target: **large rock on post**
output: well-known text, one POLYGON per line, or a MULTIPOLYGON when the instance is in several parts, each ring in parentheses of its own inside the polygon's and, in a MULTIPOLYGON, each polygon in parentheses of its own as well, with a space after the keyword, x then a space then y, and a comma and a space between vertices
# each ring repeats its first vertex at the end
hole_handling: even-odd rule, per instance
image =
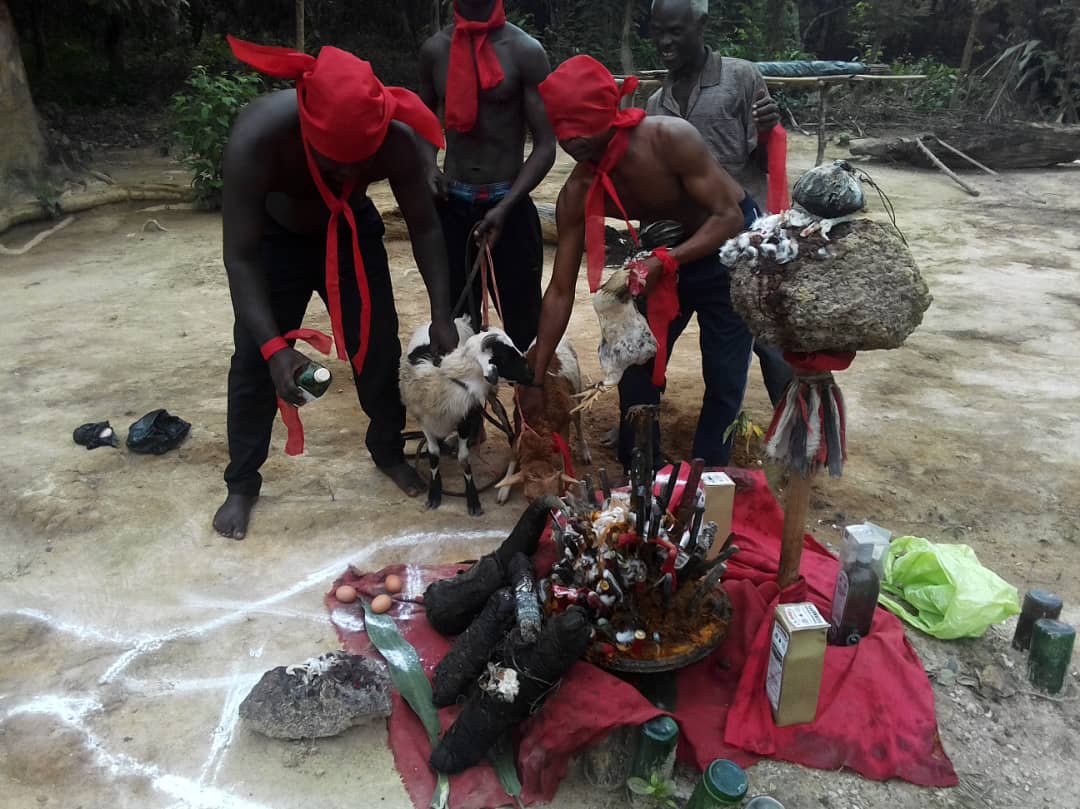
POLYGON ((252 729, 269 737, 285 739, 317 738, 337 735, 350 727, 375 718, 385 718, 391 714, 391 685, 385 665, 373 659, 336 652, 295 667, 280 666, 265 673, 239 707, 239 713, 252 729))
POLYGON ((908 248, 893 229, 867 219, 835 225, 827 242, 819 234, 799 239, 798 259, 782 265, 762 254, 754 261, 744 255, 733 265, 731 275, 732 304, 757 339, 786 350, 802 352, 827 351, 857 351, 898 348, 921 321, 932 299, 908 248))

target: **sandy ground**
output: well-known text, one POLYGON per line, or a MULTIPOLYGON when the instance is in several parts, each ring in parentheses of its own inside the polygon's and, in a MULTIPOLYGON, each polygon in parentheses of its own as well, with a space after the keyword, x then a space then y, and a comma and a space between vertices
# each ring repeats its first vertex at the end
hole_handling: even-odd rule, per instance
MULTIPOLYGON (((500 509, 488 492, 484 518, 469 519, 459 499, 430 514, 379 477, 361 449, 365 421, 348 384, 336 384, 325 400, 304 410, 309 452, 301 458, 285 458, 280 428, 275 435, 264 491, 245 542, 222 540, 209 527, 223 494, 226 377, 232 315, 220 259, 220 217, 183 211, 138 212, 133 206, 90 213, 25 256, 0 259, 0 307, 4 336, 0 486, 4 489, 0 550, 0 807, 292 807, 408 806, 379 723, 311 744, 263 739, 237 723, 237 705, 263 671, 337 646, 321 602, 322 592, 349 562, 364 567, 472 558, 497 543, 520 511, 520 498, 500 509), (180 450, 158 458, 76 447, 70 433, 81 422, 110 419, 120 430, 158 406, 192 421, 192 435, 180 450), (152 215, 168 232, 141 231, 152 215)), ((871 519, 901 533, 972 544, 985 563, 1021 589, 1045 585, 1066 597, 1066 617, 1076 623, 1080 546, 1080 423, 1075 416, 1080 367, 1075 350, 1080 286, 1077 168, 971 179, 984 193, 973 199, 935 173, 869 166, 896 204, 898 218, 936 299, 924 322, 902 350, 864 354, 839 378, 849 402, 849 462, 843 479, 817 482, 808 527, 824 542, 838 541, 841 524, 871 519)), ((1064 702, 1027 695, 1023 659, 1008 648, 1011 622, 974 641, 943 643, 910 633, 936 683, 941 736, 963 779, 958 790, 929 790, 769 762, 751 769, 752 793, 771 792, 793 808, 1066 806, 1080 790, 1075 764, 1080 734, 1075 671, 1064 702)), ((699 355, 693 326, 676 350, 664 413, 669 454, 685 455, 700 395, 699 355)), ((427 317, 425 298, 406 243, 389 244, 404 334, 427 317)), ((183 177, 167 160, 129 153, 112 155, 105 166, 117 179, 183 177)), ((595 373, 596 324, 582 283, 571 328, 587 371, 595 373)), ((560 790, 555 807, 604 807, 624 804, 621 796, 595 792, 575 771, 560 790)), ((757 421, 768 422, 767 398, 755 367, 745 405, 757 421)), ((613 401, 592 411, 588 431, 594 440, 610 424, 613 401)), ((480 463, 480 477, 497 475, 506 454, 493 444, 480 463)), ((537 196, 551 201, 568 167, 563 159, 537 196)), ((811 143, 795 138, 793 172, 810 165, 811 143)), ((19 244, 36 231, 30 227, 3 235, 7 245, 19 244)), ((322 306, 313 306, 308 323, 328 328, 322 306)), ((338 380, 347 379, 344 364, 330 362, 338 380)))

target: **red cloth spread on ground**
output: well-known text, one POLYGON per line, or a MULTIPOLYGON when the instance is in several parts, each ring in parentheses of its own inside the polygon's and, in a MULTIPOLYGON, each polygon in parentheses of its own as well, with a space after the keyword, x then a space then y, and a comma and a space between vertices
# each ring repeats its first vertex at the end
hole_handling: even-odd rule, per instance
POLYGON ((790 207, 790 199, 787 177, 787 143, 786 130, 777 123, 766 135, 767 172, 768 176, 767 193, 767 214, 778 214, 790 207))
MULTIPOLYGON (((774 726, 764 688, 773 610, 780 599, 775 582, 783 516, 761 473, 736 472, 736 478, 751 487, 736 491, 732 524, 740 551, 731 559, 724 583, 733 603, 734 619, 727 638, 709 658, 678 673, 679 758, 703 769, 715 758, 726 757, 746 766, 765 756, 823 769, 850 768, 872 779, 901 778, 922 786, 953 786, 958 780, 938 736, 932 691, 919 658, 904 636, 903 624, 886 610, 877 609, 871 634, 855 647, 828 647, 816 722, 782 729, 774 726)), ((572 757, 619 725, 637 725, 661 713, 625 682, 585 662, 576 664, 541 710, 519 728, 517 762, 525 803, 551 801, 572 757)), ((360 576, 348 573, 334 584, 355 584, 365 598, 381 592, 381 583, 391 572, 402 576, 406 583, 391 612, 404 636, 416 647, 429 674, 451 643, 428 626, 418 599, 430 581, 465 569, 465 565, 418 568, 399 566, 360 576)), ((434 788, 435 778, 426 761, 431 751, 424 729, 410 709, 395 695, 388 736, 398 770, 417 809, 427 809, 434 788)), ((802 561, 803 580, 784 594, 786 600, 810 600, 828 616, 838 561, 807 534, 802 561)), ((484 765, 451 777, 451 809, 477 809, 509 803, 491 767, 484 765)), ((362 613, 356 605, 339 604, 330 591, 325 600, 345 649, 354 653, 373 653, 362 630, 362 613)), ((549 570, 555 554, 547 537, 534 561, 540 575, 549 570)), ((449 727, 459 709, 441 709, 442 727, 449 727)))
MULTIPOLYGON (((300 328, 288 332, 282 337, 274 337, 261 347, 261 353, 267 361, 280 350, 288 347, 287 340, 303 340, 323 354, 329 354, 333 346, 332 338, 319 330, 300 328)), ((293 456, 302 454, 304 450, 304 431, 298 408, 279 397, 277 399, 278 408, 287 430, 286 454, 293 456)))
POLYGON ((637 126, 645 117, 645 111, 637 108, 619 109, 621 99, 632 94, 638 85, 637 77, 627 77, 620 88, 610 73, 601 63, 589 56, 579 55, 566 60, 537 87, 557 138, 561 142, 580 137, 587 138, 602 134, 613 128, 616 130, 599 162, 591 165, 593 178, 586 196, 585 208, 587 272, 590 292, 594 293, 600 286, 605 251, 604 232, 605 192, 612 198, 625 221, 636 244, 637 235, 609 177, 609 173, 622 157, 628 146, 629 130, 637 126))
POLYGON ((329 46, 321 48, 318 58, 288 48, 260 45, 228 36, 228 41, 236 58, 271 76, 295 81, 300 126, 309 172, 330 213, 327 231, 326 268, 326 290, 333 335, 339 359, 350 360, 357 373, 362 371, 369 340, 371 313, 370 293, 359 248, 356 225, 349 199, 355 189, 356 181, 344 182, 340 196, 334 195, 323 180, 312 150, 337 163, 355 163, 371 157, 382 145, 392 120, 400 120, 440 149, 443 145, 442 132, 437 118, 415 94, 402 88, 384 86, 375 75, 369 63, 345 51, 329 46), (338 262, 338 224, 342 215, 350 228, 354 269, 361 301, 360 336, 356 355, 347 357, 342 322, 338 262))
POLYGON ((488 40, 488 33, 505 25, 506 21, 502 0, 496 0, 490 17, 486 20, 475 21, 464 18, 459 12, 455 2, 454 15, 455 22, 451 42, 446 89, 445 116, 447 128, 466 133, 474 128, 477 116, 479 89, 490 90, 497 86, 505 77, 494 48, 488 40))

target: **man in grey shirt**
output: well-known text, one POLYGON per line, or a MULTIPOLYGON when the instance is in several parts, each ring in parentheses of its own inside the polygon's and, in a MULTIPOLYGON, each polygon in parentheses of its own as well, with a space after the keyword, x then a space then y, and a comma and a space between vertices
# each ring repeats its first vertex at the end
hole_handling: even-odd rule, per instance
MULTIPOLYGON (((654 0, 651 15, 651 37, 668 72, 662 87, 647 100, 646 110, 649 115, 670 115, 684 118, 702 134, 713 155, 726 171, 742 185, 753 200, 765 199, 767 163, 763 136, 779 122, 779 109, 768 93, 763 77, 750 61, 724 57, 705 46, 704 34, 708 10, 707 0, 654 0)), ((754 351, 758 355, 770 399, 775 406, 793 373, 778 350, 755 341, 754 351)))

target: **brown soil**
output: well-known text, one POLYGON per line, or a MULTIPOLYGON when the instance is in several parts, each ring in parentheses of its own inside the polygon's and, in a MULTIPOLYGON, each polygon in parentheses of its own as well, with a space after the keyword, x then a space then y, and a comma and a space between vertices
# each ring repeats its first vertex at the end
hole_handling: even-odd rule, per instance
MULTIPOLYGON (((473 521, 455 499, 434 514, 399 493, 372 468, 361 446, 365 421, 346 383, 305 410, 308 453, 286 459, 279 425, 265 471, 266 484, 246 541, 221 540, 209 525, 224 492, 225 386, 232 316, 221 260, 219 216, 180 210, 141 212, 131 206, 87 214, 24 256, 0 259, 0 306, 5 340, 0 397, 5 443, 0 469, 3 500, 0 533, 0 647, 10 665, 0 668, 0 806, 229 806, 271 809, 365 805, 407 806, 379 724, 306 746, 271 742, 235 726, 235 705, 263 671, 333 648, 337 641, 323 611, 321 594, 351 561, 370 569, 394 562, 425 563, 475 557, 495 545, 520 512, 519 494, 502 510, 485 494, 486 517, 473 521), (192 435, 180 451, 149 459, 106 448, 88 452, 71 443, 72 428, 107 417, 121 430, 149 409, 163 406, 193 422, 192 435), (169 230, 141 231, 152 216, 169 230)), ((901 350, 863 353, 838 379, 848 404, 848 462, 842 479, 815 479, 808 526, 823 542, 838 542, 843 524, 871 519, 896 533, 972 544, 982 562, 1021 589, 1042 585, 1065 596, 1067 621, 1080 620, 1080 487, 1080 361, 1076 352, 1080 293, 1077 167, 1011 173, 1000 180, 967 175, 983 194, 973 199, 935 173, 871 165, 870 172, 887 191, 936 302, 901 350)), ((1008 648, 1011 622, 979 639, 945 643, 908 633, 933 677, 942 739, 963 780, 958 790, 931 790, 765 761, 750 770, 753 793, 770 792, 796 809, 1070 806, 1080 787, 1074 758, 1080 742, 1076 674, 1070 674, 1066 702, 1029 695, 1022 656, 1008 648)), ((686 458, 702 392, 695 323, 675 349, 662 416, 668 454, 686 458)), ((428 317, 427 304, 407 243, 389 243, 403 336, 428 317)), ((149 152, 115 152, 99 167, 120 181, 185 181, 180 167, 149 152)), ((582 282, 570 328, 585 372, 597 380, 598 329, 582 282)), ((597 467, 619 468, 598 439, 615 421, 611 393, 585 419, 597 467)), ((572 775, 554 806, 621 807, 623 796, 596 792, 572 775)), ((762 424, 771 410, 755 363, 744 407, 762 424)), ((505 442, 488 441, 477 464, 497 473, 505 461, 505 442)), ((812 163, 813 141, 792 137, 792 174, 812 163)), ((536 197, 551 202, 569 168, 562 158, 536 197)), ((307 325, 328 328, 322 305, 311 305, 307 325)), ((40 228, 18 228, 2 238, 19 245, 40 228)), ((377 189, 377 203, 390 208, 388 191, 377 189)), ((344 365, 331 361, 338 380, 348 379, 344 365)))

